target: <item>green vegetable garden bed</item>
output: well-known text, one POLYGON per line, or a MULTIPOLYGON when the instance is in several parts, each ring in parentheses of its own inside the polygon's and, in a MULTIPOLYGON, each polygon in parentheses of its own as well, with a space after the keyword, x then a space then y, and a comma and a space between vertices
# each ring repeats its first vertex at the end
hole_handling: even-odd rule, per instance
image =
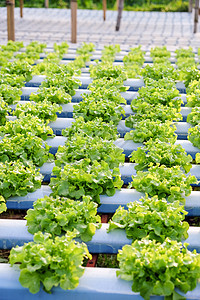
POLYGON ((12 248, 9 258, 9 264, 0 264, 0 291, 3 299, 43 299, 100 299, 100 297, 117 299, 142 298, 148 300, 152 293, 156 299, 163 295, 168 299, 183 299, 183 293, 187 299, 200 299, 200 287, 197 282, 200 278, 199 227, 190 227, 185 220, 188 211, 192 210, 191 216, 197 216, 200 211, 198 201, 200 191, 192 191, 192 185, 197 185, 199 176, 198 172, 200 160, 199 100, 200 88, 199 53, 194 53, 191 48, 177 50, 171 60, 171 53, 164 47, 156 47, 146 54, 138 47, 122 53, 118 44, 107 46, 96 56, 93 44, 84 44, 76 50, 76 56, 72 52, 67 60, 68 45, 64 43, 46 51, 46 45, 32 42, 24 49, 22 43, 10 42, 5 46, 1 46, 0 59, 1 66, 0 75, 0 211, 5 211, 7 202, 8 208, 19 203, 27 209, 26 222, 22 220, 1 220, 2 232, 0 244, 3 249, 12 248), (83 261, 93 258, 87 248, 93 253, 117 253, 118 269, 89 269, 82 266, 83 261), (73 118, 61 117, 63 106, 68 104, 78 96, 79 99, 71 111, 73 118), (108 224, 101 225, 101 219, 97 212, 110 212, 111 206, 113 215, 108 224), (184 143, 177 139, 177 132, 184 132, 183 139, 189 138, 190 147, 183 148, 184 143), (50 182, 49 186, 41 185, 45 169, 48 174, 50 182), (129 153, 123 153, 123 149, 115 142, 129 144, 129 153), (190 109, 182 123, 183 104, 190 109), (130 102, 129 115, 125 114, 126 95, 130 102), (100 56, 102 60, 88 64, 93 54, 93 59, 100 56), (123 173, 126 168, 129 180, 123 182, 124 177, 123 173), (81 70, 90 71, 90 76, 81 74, 81 70), (25 85, 39 87, 29 89, 27 95, 25 85), (113 63, 118 52, 118 64, 113 63), (189 148, 193 149, 192 156, 187 153, 189 148), (61 137, 55 137, 56 133, 62 134, 65 139, 61 137), (81 92, 77 90, 80 86, 86 90, 81 92), (180 92, 186 92, 186 96, 181 96, 180 92), (59 142, 56 147, 54 143, 54 139, 59 142), (151 62, 144 65, 145 60, 151 62), (29 100, 22 105, 24 99, 29 100), (54 150, 49 148, 54 144, 54 150), (123 127, 124 133, 119 131, 123 127))

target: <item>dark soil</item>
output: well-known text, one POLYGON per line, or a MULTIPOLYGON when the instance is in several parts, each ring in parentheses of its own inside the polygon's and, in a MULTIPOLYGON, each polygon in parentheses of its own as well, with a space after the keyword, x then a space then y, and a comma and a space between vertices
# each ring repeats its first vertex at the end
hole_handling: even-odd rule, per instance
POLYGON ((1 214, 0 215, 0 219, 17 219, 21 220, 24 219, 25 215, 26 217, 26 210, 9 210, 11 209, 8 210, 5 212, 1 214))
POLYGON ((8 259, 10 252, 10 250, 4 249, 2 250, 0 250, 0 263, 8 263, 9 260, 8 259))

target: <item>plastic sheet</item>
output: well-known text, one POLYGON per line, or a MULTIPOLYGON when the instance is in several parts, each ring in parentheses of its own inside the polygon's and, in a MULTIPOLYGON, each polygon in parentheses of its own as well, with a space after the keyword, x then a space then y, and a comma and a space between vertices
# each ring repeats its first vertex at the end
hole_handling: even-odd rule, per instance
MULTIPOLYGON (((145 85, 143 79, 127 79, 124 83, 125 86, 129 86, 129 90, 132 91, 138 91, 139 88, 145 85)), ((26 87, 38 87, 45 78, 45 76, 43 75, 35 75, 37 76, 33 76, 33 77, 30 81, 25 84, 26 87)), ((75 77, 78 79, 82 82, 82 85, 80 86, 82 89, 86 89, 88 85, 92 82, 92 78, 83 76, 79 76, 81 77, 75 77)), ((176 85, 177 89, 181 92, 179 93, 186 93, 186 89, 184 83, 182 82, 178 82, 176 85)))
MULTIPOLYGON (((136 151, 138 147, 143 147, 143 144, 141 143, 134 143, 133 141, 129 140, 126 141, 122 138, 120 138, 115 141, 114 142, 115 145, 123 149, 123 152, 127 158, 133 151, 136 151)), ((55 154, 56 154, 57 151, 59 146, 64 146, 66 141, 67 141, 67 138, 62 136, 56 136, 53 138, 48 138, 45 142, 51 147, 50 149, 50 153, 55 154)), ((193 145, 190 141, 186 140, 177 140, 175 144, 179 144, 184 148, 187 153, 191 155, 194 160, 197 152, 198 153, 200 150, 196 147, 193 146, 193 145)))
MULTIPOLYGON (((29 97, 31 93, 37 93, 38 89, 38 87, 23 87, 22 90, 21 100, 29 100, 29 97)), ((72 97, 72 102, 79 102, 82 100, 82 96, 83 92, 85 94, 89 94, 90 92, 89 90, 83 89, 85 90, 81 89, 77 89, 76 92, 77 93, 73 96, 72 97)))
MULTIPOLYGON (((49 123, 49 126, 53 129, 54 133, 55 134, 59 136, 62 134, 62 129, 64 129, 71 126, 72 122, 76 121, 72 118, 58 118, 56 121, 52 122, 49 123)), ((177 128, 176 133, 178 134, 178 138, 183 139, 187 139, 187 131, 190 126, 188 123, 184 122, 179 122, 181 123, 177 123, 177 128)), ((124 137, 125 133, 131 131, 132 129, 125 126, 125 120, 121 120, 118 125, 117 128, 118 131, 121 137, 124 137)), ((11 116, 10 116, 9 115, 8 120, 13 120, 17 118, 11 116)))
MULTIPOLYGON (((136 175, 135 166, 135 164, 133 163, 125 163, 124 165, 119 167, 121 175, 121 177, 125 184, 127 184, 132 181, 132 175, 136 175)), ((188 175, 190 174, 196 176, 197 180, 199 180, 200 178, 200 165, 192 165, 192 167, 188 175)), ((198 186, 200 183, 200 182, 197 184, 198 186)))
MULTIPOLYGON (((127 238, 125 230, 120 229, 116 229, 108 233, 107 234, 108 224, 102 224, 101 228, 96 230, 95 234, 90 242, 86 242, 89 252, 94 253, 108 253, 113 254, 117 253, 120 248, 121 250, 124 245, 132 243, 132 240, 127 238)), ((28 232, 25 220, 18 220, 0 219, 0 226, 1 230, 0 235, 0 249, 10 249, 17 245, 21 246, 25 243, 29 242, 33 240, 33 235, 28 232)), ((188 249, 192 251, 195 249, 200 253, 200 227, 190 227, 188 231, 189 236, 187 240, 183 241, 188 243, 188 249)), ((80 239, 77 240, 81 241, 80 239)))
MULTIPOLYGON (((137 201, 144 196, 144 193, 137 192, 135 189, 126 189, 122 188, 121 190, 116 190, 115 194, 110 197, 106 195, 100 195, 100 201, 101 205, 97 208, 99 213, 114 213, 119 206, 120 205, 126 208, 127 203, 137 201)), ((42 198, 46 195, 49 196, 52 192, 51 188, 46 185, 42 185, 40 189, 36 190, 35 192, 29 193, 25 196, 22 197, 18 196, 10 197, 7 201, 7 207, 10 209, 27 209, 32 208, 33 202, 40 198, 42 198)), ((190 195, 186 197, 185 209, 188 213, 188 216, 200 216, 200 191, 192 191, 190 195)))
MULTIPOLYGON (((123 51, 117 54, 116 54, 115 58, 115 62, 123 62, 123 60, 124 56, 128 54, 128 52, 123 51)), ((95 50, 95 51, 91 57, 91 61, 98 60, 102 61, 101 60, 102 51, 101 53, 101 51, 95 50)), ((74 60, 77 55, 75 52, 74 53, 70 53, 64 54, 62 60, 74 60)), ((144 55, 145 64, 146 63, 153 63, 152 57, 151 57, 148 55, 144 55)), ((173 64, 176 62, 175 57, 171 57, 170 59, 169 57, 169 61, 173 64)), ((46 55, 40 54, 41 59, 42 58, 46 57, 46 55)))
POLYGON ((67 138, 62 136, 57 136, 53 138, 48 138, 46 141, 47 144, 51 147, 49 151, 51 153, 55 155, 57 151, 59 146, 64 146, 66 141, 67 141, 67 138))
MULTIPOLYGON (((76 51, 77 47, 76 47, 73 49, 72 47, 78 45, 70 45, 70 49, 68 49, 67 53, 63 54, 63 60, 72 59, 73 59, 78 56, 76 51)), ((98 57, 101 58, 103 48, 105 48, 102 46, 96 46, 98 47, 91 53, 94 58, 98 57)), ((115 61, 117 57, 119 59, 124 59, 122 58, 130 52, 126 49, 128 48, 126 46, 125 49, 121 49, 121 51, 115 55, 115 61)), ((148 51, 145 51, 144 56, 145 61, 149 62, 153 62, 150 51, 146 50, 148 51)), ((171 52, 171 56, 169 59, 170 62, 176 62, 176 54, 173 52, 171 52)), ((26 49, 25 48, 21 48, 18 52, 15 52, 15 54, 22 53, 20 52, 25 52, 26 49)), ((47 51, 49 53, 53 52, 53 48, 48 48, 48 45, 47 48, 44 50, 47 51)), ((48 55, 45 53, 40 53, 40 57, 44 58, 45 57, 48 55)), ((123 47, 123 45, 120 46, 123 47)), ((79 45, 78 46, 79 48, 79 45)))
MULTIPOLYGON (((132 152, 137 150, 138 147, 143 147, 143 144, 141 143, 134 143, 133 141, 129 140, 125 141, 123 138, 119 138, 113 143, 117 146, 124 149, 125 156, 128 157, 132 152)), ((177 140, 175 144, 178 145, 178 144, 182 146, 184 148, 187 153, 191 155, 193 159, 195 159, 195 155, 200 151, 197 147, 194 147, 192 143, 190 141, 186 140, 177 140)))
MULTIPOLYGON (((124 165, 119 167, 121 175, 121 177, 124 182, 124 184, 129 184, 132 180, 132 176, 135 175, 136 175, 135 164, 133 163, 125 163, 124 165)), ((40 167, 40 171, 41 173, 44 177, 44 182, 49 182, 52 175, 51 175, 53 168, 56 165, 53 163, 44 163, 42 167, 40 167)), ((189 173, 187 174, 195 175, 199 181, 200 177, 200 165, 193 165, 189 173)), ((200 182, 197 184, 200 185, 200 182)))
POLYGON ((45 75, 35 75, 35 77, 34 75, 30 81, 25 83, 25 86, 28 87, 39 87, 41 85, 42 81, 44 81, 46 77, 45 75))
MULTIPOLYGON (((11 268, 9 264, 0 264, 0 294, 2 300, 19 300, 23 299, 28 300, 52 300, 50 299, 57 300, 103 300, 144 300, 138 293, 134 293, 131 288, 132 282, 130 281, 126 281, 116 277, 116 269, 104 268, 85 268, 85 271, 83 275, 80 279, 79 285, 76 289, 72 290, 63 290, 58 287, 52 289, 52 294, 47 294, 41 288, 40 292, 34 295, 29 293, 28 289, 22 287, 19 282, 19 276, 20 272, 17 266, 11 268)), ((186 294, 186 300, 199 300, 200 288, 200 283, 194 290, 186 294)), ((161 296, 153 296, 152 299, 155 300, 162 300, 165 298, 161 296)))
POLYGON ((15 196, 11 197, 8 199, 6 204, 8 209, 27 209, 32 208, 33 204, 33 202, 40 198, 42 198, 46 195, 49 196, 52 192, 51 188, 47 185, 42 185, 41 188, 31 193, 27 193, 27 195, 22 197, 18 196, 15 196))
MULTIPOLYGON (((22 94, 21 99, 24 100, 29 100, 29 97, 31 93, 37 93, 38 87, 23 87, 22 90, 22 94)), ((138 96, 138 92, 132 91, 121 92, 122 97, 126 100, 128 106, 129 105, 130 105, 133 99, 137 98, 138 96)), ((72 102, 79 102, 81 101, 83 97, 81 96, 84 94, 88 94, 92 93, 88 90, 79 88, 81 89, 74 90, 76 91, 76 93, 73 97, 72 95, 72 102)), ((180 94, 181 100, 182 98, 183 104, 181 105, 185 105, 187 102, 186 95, 184 94, 180 94)), ((186 109, 190 109, 191 111, 191 107, 186 109)))
MULTIPOLYGON (((126 157, 128 157, 132 152, 137 150, 138 147, 142 147, 144 145, 141 143, 134 143, 133 141, 129 140, 126 141, 122 138, 120 138, 115 141, 114 142, 115 145, 123 149, 126 157)), ((51 146, 50 152, 54 154, 56 153, 59 145, 63 146, 67 140, 67 138, 62 136, 57 136, 53 138, 48 138, 46 141, 49 146, 51 146)), ((187 153, 191 155, 194 160, 196 153, 198 153, 200 150, 196 147, 194 147, 192 143, 190 141, 186 140, 177 140, 175 144, 179 144, 184 148, 187 153)))
MULTIPOLYGON (((62 112, 57 114, 58 117, 67 118, 71 118, 73 117, 74 105, 76 105, 79 103, 77 102, 71 102, 73 103, 63 104, 61 105, 62 109, 62 112)), ((126 116, 123 116, 122 114, 122 119, 124 119, 129 116, 135 114, 132 110, 130 105, 122 105, 122 106, 124 109, 126 116)), ((181 109, 181 113, 183 117, 183 121, 186 121, 188 114, 191 112, 191 108, 187 107, 182 107, 181 109)), ((29 102, 27 98, 26 100, 20 101, 19 100, 18 104, 21 105, 25 104, 29 102)), ((13 110, 15 109, 17 104, 13 104, 15 105, 10 105, 11 109, 13 110)))

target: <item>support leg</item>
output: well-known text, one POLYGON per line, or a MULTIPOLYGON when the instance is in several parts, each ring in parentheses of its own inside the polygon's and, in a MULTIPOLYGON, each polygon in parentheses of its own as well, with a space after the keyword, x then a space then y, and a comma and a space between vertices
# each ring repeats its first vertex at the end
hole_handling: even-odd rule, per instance
POLYGON ((119 31, 120 25, 122 14, 123 7, 124 3, 124 0, 119 0, 118 12, 117 21, 116 27, 116 31, 119 31))
POLYGON ((103 19, 105 22, 106 18, 106 12, 107 4, 106 0, 103 0, 103 19))
POLYGON ((77 43, 77 1, 75 0, 71 0, 71 42, 73 43, 77 43))
POLYGON ((20 0, 20 17, 23 18, 23 7, 24 3, 23 0, 20 0))
POLYGON ((198 32, 197 31, 198 22, 199 10, 199 0, 195 0, 195 6, 194 21, 194 33, 198 32))
POLYGON ((6 1, 7 11, 7 24, 8 40, 16 41, 15 40, 15 31, 14 16, 15 0, 8 0, 6 1))

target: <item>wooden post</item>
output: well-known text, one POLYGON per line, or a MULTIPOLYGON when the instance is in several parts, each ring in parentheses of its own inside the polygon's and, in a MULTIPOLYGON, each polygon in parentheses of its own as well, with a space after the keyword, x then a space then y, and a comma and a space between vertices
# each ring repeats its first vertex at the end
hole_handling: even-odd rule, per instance
POLYGON ((23 0, 20 0, 20 17, 23 18, 23 7, 24 3, 23 0))
POLYGON ((45 8, 49 8, 49 0, 45 0, 45 8))
POLYGON ((116 8, 118 11, 119 5, 119 0, 117 0, 116 3, 116 8))
POLYGON ((98 256, 98 254, 94 254, 93 253, 92 258, 91 260, 88 260, 86 267, 95 267, 97 262, 98 256))
POLYGON ((199 10, 199 0, 195 0, 195 6, 194 21, 194 33, 198 32, 197 31, 198 20, 199 10))
POLYGON ((103 19, 105 22, 106 18, 106 12, 107 4, 106 0, 103 0, 103 19))
POLYGON ((77 43, 77 0, 71 0, 71 42, 73 43, 77 43))
POLYGON ((8 40, 16 41, 15 40, 15 33, 14 18, 14 14, 15 0, 8 0, 6 1, 7 11, 7 24, 8 40))
POLYGON ((116 31, 119 31, 120 25, 122 14, 123 7, 124 3, 124 0, 119 0, 118 12, 117 21, 116 27, 116 31))
POLYGON ((188 12, 192 12, 193 4, 193 0, 189 0, 188 11, 188 12))

